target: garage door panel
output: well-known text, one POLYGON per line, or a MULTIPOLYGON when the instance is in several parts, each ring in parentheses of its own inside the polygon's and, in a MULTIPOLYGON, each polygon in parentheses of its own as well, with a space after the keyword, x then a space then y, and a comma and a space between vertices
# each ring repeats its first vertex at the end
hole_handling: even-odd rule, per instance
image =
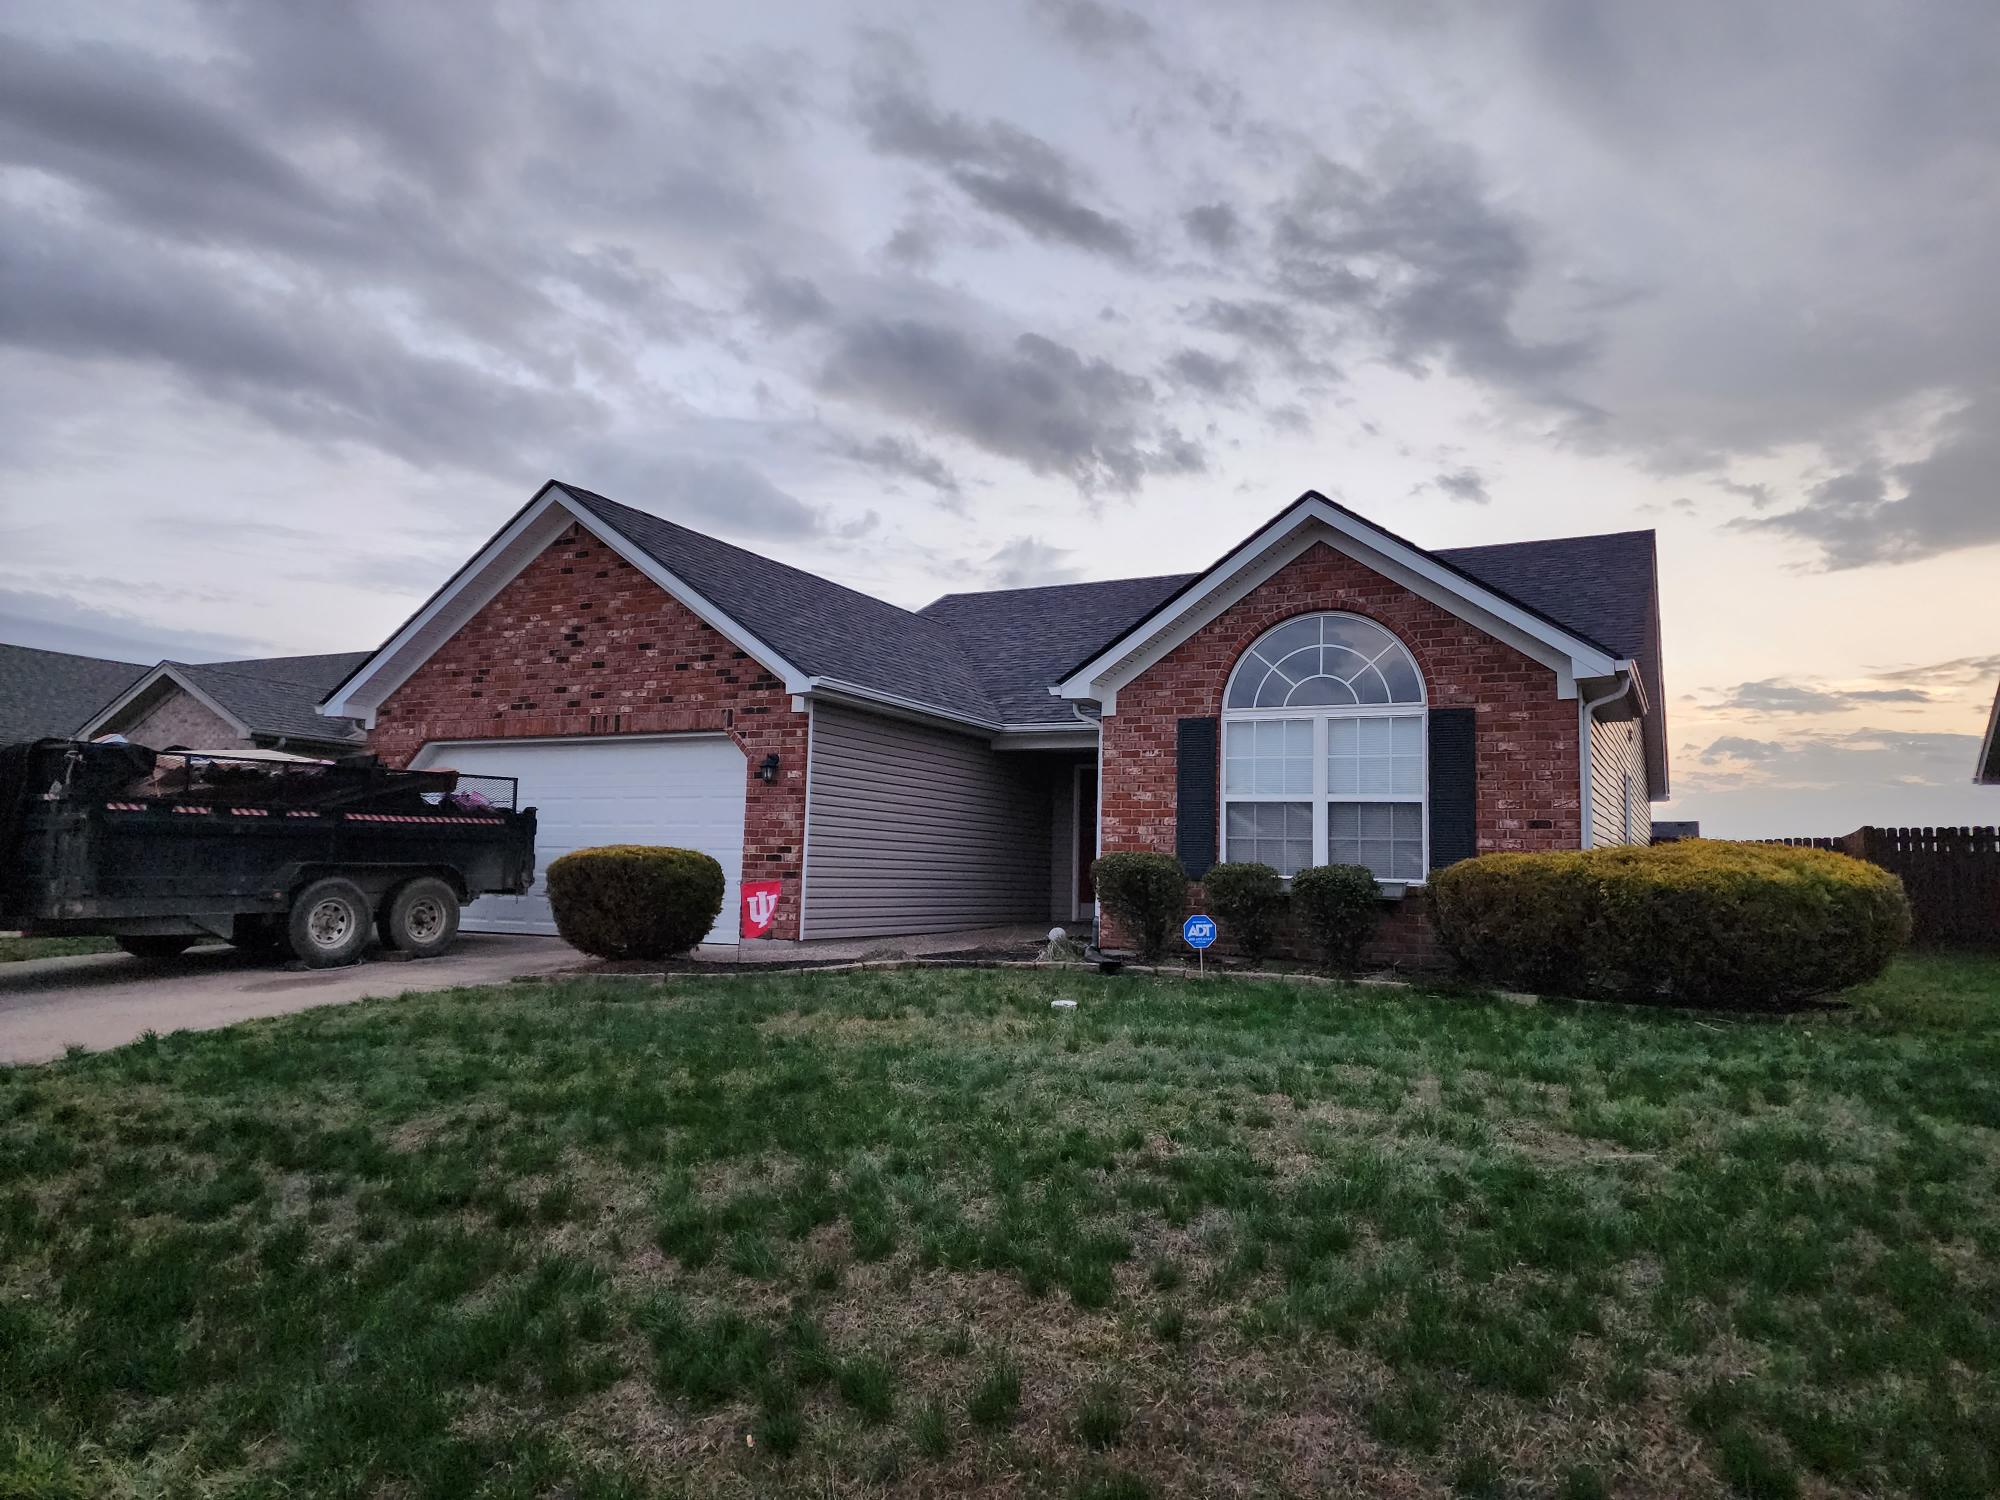
POLYGON ((467 906, 462 926, 469 931, 554 934, 556 930, 545 892, 544 872, 555 859, 574 850, 616 843, 664 844, 697 849, 719 860, 726 879, 724 906, 708 942, 736 942, 747 765, 739 748, 724 736, 685 736, 567 741, 488 741, 441 743, 426 747, 413 762, 419 766, 451 767, 465 773, 517 777, 519 806, 538 808, 535 886, 524 896, 486 896, 467 906))

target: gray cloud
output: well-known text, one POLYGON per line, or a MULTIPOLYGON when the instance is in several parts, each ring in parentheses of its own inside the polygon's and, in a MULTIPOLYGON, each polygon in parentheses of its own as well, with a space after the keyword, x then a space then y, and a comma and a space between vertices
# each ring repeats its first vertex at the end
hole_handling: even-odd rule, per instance
POLYGON ((1989 395, 1961 410, 1945 425, 1930 453, 1922 460, 1892 465, 1872 461, 1823 481, 1811 491, 1805 504, 1778 514, 1735 521, 1739 529, 1777 532, 1815 544, 1825 568, 1837 570, 1882 563, 1908 562, 1962 548, 2000 542, 2000 412, 2000 398, 1989 395))
POLYGON ((958 498, 962 487, 957 477, 941 459, 915 444, 891 435, 881 435, 866 441, 847 436, 836 437, 832 443, 833 451, 853 462, 895 478, 913 480, 928 486, 941 496, 958 498))
POLYGON ((820 289, 809 277, 783 274, 764 267, 753 274, 744 304, 765 326, 776 331, 788 331, 805 324, 822 322, 830 316, 833 307, 820 289))
POLYGON ((1062 243, 1122 260, 1134 259, 1138 249, 1135 236, 1121 221, 1081 200, 1082 174, 1069 158, 1039 138, 1003 120, 976 120, 958 112, 940 109, 910 83, 918 68, 906 49, 883 44, 882 54, 858 76, 856 111, 870 144, 878 151, 938 168, 977 205, 1045 242, 1062 243))
POLYGON ((838 527, 823 510, 806 504, 742 461, 663 451, 671 445, 645 446, 621 442, 601 444, 580 461, 576 482, 672 520, 701 529, 757 535, 778 543, 795 538, 838 535, 838 527))
POLYGON ((1240 361, 1222 359, 1197 348, 1185 347, 1174 352, 1165 363, 1166 374, 1176 383, 1192 389, 1210 398, 1230 399, 1245 393, 1249 383, 1247 373, 1240 361))
POLYGON ((1468 503, 1484 505, 1490 503, 1491 497, 1484 477, 1477 471, 1469 467, 1463 467, 1438 474, 1431 483, 1433 487, 1451 499, 1468 503))
POLYGON ((1054 547, 1030 536, 1018 536, 997 549, 987 561, 985 572, 994 588, 1033 587, 1075 581, 1082 577, 1081 569, 1063 562, 1070 556, 1069 550, 1054 547))
POLYGON ((1096 0, 1041 0, 1039 8, 1052 21, 1060 35, 1088 52, 1107 54, 1150 43, 1155 35, 1152 23, 1133 11, 1096 0))
POLYGON ((1848 690, 1810 685, 1775 678, 1737 684, 1725 691, 1719 707, 1759 713, 1815 715, 1837 713, 1864 706, 1884 704, 1920 704, 1932 701, 1929 692, 1913 687, 1848 690))
POLYGON ((1234 208, 1223 201, 1193 207, 1182 214, 1182 223, 1189 237, 1204 248, 1218 255, 1228 254, 1236 248, 1243 236, 1243 226, 1234 208))
POLYGON ((1984 688, 2000 675, 2000 653, 1949 659, 1941 662, 1876 671, 1870 674, 1878 680, 1918 684, 1934 691, 1946 691, 1968 687, 1984 688))
POLYGON ((1274 211, 1271 234, 1278 286, 1293 298, 1353 315, 1384 338, 1393 357, 1409 365, 1440 357, 1461 373, 1516 386, 1538 386, 1575 366, 1587 349, 1580 339, 1537 341, 1524 338, 1514 328, 1515 314, 1535 268, 1522 225, 1492 206, 1471 153, 1407 133, 1382 147, 1366 172, 1321 157, 1306 166, 1292 194, 1274 211))
POLYGON ((36 648, 145 663, 163 659, 200 660, 239 658, 270 653, 269 641, 226 633, 201 631, 123 611, 100 608, 68 594, 0 587, 0 640, 36 648))
POLYGON ((1198 472, 1206 462, 1199 446, 1158 423, 1153 386, 1144 378, 1039 334, 1022 334, 1004 349, 989 348, 955 327, 909 319, 862 319, 842 328, 817 381, 822 391, 956 435, 992 453, 1015 460, 1036 473, 1062 475, 1086 493, 1134 491, 1148 472, 1198 472))

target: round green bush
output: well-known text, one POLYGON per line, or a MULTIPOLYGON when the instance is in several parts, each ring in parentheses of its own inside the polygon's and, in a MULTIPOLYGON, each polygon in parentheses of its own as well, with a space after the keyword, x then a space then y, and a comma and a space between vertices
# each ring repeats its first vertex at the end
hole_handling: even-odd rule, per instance
POLYGON ((1351 973, 1359 967, 1360 952, 1379 920, 1381 899, 1376 877, 1364 866, 1339 864, 1314 867, 1299 871, 1292 879, 1291 900, 1298 932, 1332 972, 1351 973))
POLYGON ((1859 984, 1878 976, 1910 936, 1910 912, 1899 878, 1882 868, 1825 849, 1688 840, 1660 846, 1484 856, 1453 865, 1432 878, 1429 894, 1439 939, 1462 967, 1482 978, 1567 996, 1773 1008, 1859 984))
POLYGON ((1165 951, 1169 934, 1186 912, 1187 880, 1180 864, 1173 856, 1154 852, 1127 851, 1102 854, 1091 866, 1093 884, 1099 901, 1130 932, 1143 962, 1157 961, 1165 951))
POLYGON ((700 851, 662 846, 616 845, 578 850, 554 860, 546 871, 546 885, 559 933, 566 942, 587 953, 606 958, 662 959, 686 953, 708 934, 721 911, 725 890, 724 870, 716 860, 700 851))
POLYGON ((1202 878, 1208 913, 1217 920, 1221 937, 1253 964, 1261 962, 1272 949, 1285 910, 1286 898, 1282 877, 1275 868, 1259 862, 1229 862, 1213 865, 1202 878))

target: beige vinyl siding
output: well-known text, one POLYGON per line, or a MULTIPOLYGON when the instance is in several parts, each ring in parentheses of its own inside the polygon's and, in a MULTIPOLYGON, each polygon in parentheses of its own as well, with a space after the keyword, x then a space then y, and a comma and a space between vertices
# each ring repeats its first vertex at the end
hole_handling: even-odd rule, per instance
POLYGON ((1590 734, 1593 847, 1649 843, 1651 811, 1648 797, 1643 732, 1639 720, 1593 721, 1590 734))
POLYGON ((987 741, 849 709, 815 705, 806 858, 806 938, 893 935, 1047 919, 1051 894, 1050 850, 1053 815, 1047 769, 992 749, 987 741))

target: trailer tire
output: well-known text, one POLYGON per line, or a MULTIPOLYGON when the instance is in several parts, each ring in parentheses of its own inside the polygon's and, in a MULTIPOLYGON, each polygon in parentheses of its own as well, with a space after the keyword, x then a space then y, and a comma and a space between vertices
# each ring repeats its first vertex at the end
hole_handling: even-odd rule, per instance
POLYGON ((161 960, 177 956, 196 943, 197 939, 192 936, 165 934, 118 935, 114 940, 122 950, 135 957, 147 960, 161 960))
POLYGON ((378 930, 384 944, 415 959, 434 957, 444 952, 457 937, 461 913, 456 893, 448 883, 436 877, 418 877, 394 889, 383 906, 378 930))
POLYGON ((351 965, 360 959, 371 934, 371 908, 363 891, 350 880, 334 877, 315 881, 303 889, 293 902, 288 921, 288 942, 294 954, 310 969, 351 965))

